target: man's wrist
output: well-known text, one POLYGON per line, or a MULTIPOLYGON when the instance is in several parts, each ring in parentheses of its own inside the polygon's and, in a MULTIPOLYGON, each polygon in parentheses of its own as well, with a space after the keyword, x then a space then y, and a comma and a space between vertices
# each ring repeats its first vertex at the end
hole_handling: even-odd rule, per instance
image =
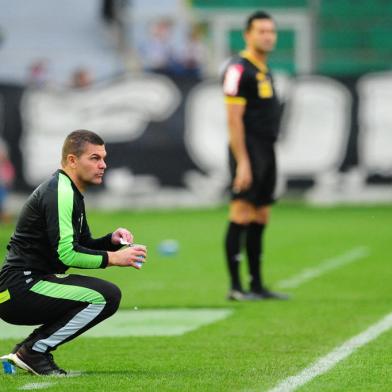
POLYGON ((100 267, 98 267, 103 269, 106 268, 109 264, 109 257, 108 252, 105 252, 102 257, 102 261, 100 267))
POLYGON ((107 252, 108 257, 107 266, 108 267, 115 265, 115 263, 116 253, 114 252, 107 252))
POLYGON ((114 252, 118 250, 123 246, 115 239, 115 232, 111 233, 108 233, 106 237, 107 238, 106 243, 107 243, 106 250, 114 252))

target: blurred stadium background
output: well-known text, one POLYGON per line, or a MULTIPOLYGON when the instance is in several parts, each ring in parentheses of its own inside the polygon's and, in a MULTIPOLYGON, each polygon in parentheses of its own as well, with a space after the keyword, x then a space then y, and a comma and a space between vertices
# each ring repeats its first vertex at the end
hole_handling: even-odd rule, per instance
POLYGON ((392 6, 389 0, 209 0, 104 0, 67 1, 59 3, 48 0, 2 2, 0 10, 0 133, 2 150, 7 151, 15 172, 13 184, 9 170, 2 170, 13 196, 7 199, 7 209, 16 210, 25 193, 34 187, 57 167, 61 142, 68 132, 81 127, 95 130, 106 139, 109 156, 104 190, 95 192, 92 201, 98 207, 158 207, 215 205, 224 201, 227 187, 225 118, 218 73, 229 57, 243 47, 241 32, 245 18, 253 9, 262 8, 272 13, 280 30, 277 48, 271 60, 283 106, 283 113, 279 146, 280 178, 278 192, 285 197, 301 197, 313 203, 392 202, 391 181, 392 157, 391 71, 392 57, 392 6))

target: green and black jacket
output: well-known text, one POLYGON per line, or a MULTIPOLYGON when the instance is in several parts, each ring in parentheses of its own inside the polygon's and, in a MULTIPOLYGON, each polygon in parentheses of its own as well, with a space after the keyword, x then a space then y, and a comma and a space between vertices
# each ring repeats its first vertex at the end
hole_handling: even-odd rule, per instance
POLYGON ((30 271, 34 274, 39 275, 63 273, 70 267, 93 269, 91 268, 106 268, 108 261, 107 251, 115 251, 121 247, 111 244, 111 233, 99 239, 93 239, 87 222, 83 196, 64 171, 58 170, 50 179, 40 185, 29 197, 22 210, 18 219, 15 231, 7 247, 8 251, 4 265, 0 273, 0 291, 8 286, 7 277, 9 271, 30 271))

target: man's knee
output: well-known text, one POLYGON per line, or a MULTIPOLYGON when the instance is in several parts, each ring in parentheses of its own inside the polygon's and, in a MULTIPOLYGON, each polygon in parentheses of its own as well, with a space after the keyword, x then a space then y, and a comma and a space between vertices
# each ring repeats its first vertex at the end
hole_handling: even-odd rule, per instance
POLYGON ((255 210, 254 219, 253 221, 256 223, 265 225, 269 222, 270 212, 270 207, 268 206, 263 206, 261 207, 260 207, 255 210))
POLYGON ((241 200, 236 200, 231 203, 230 208, 230 221, 242 225, 247 225, 253 221, 255 212, 255 207, 248 202, 241 200))
POLYGON ((121 299, 122 295, 120 290, 117 286, 112 283, 108 282, 106 282, 104 289, 102 293, 106 301, 105 309, 106 313, 110 315, 114 314, 117 310, 119 306, 121 299))

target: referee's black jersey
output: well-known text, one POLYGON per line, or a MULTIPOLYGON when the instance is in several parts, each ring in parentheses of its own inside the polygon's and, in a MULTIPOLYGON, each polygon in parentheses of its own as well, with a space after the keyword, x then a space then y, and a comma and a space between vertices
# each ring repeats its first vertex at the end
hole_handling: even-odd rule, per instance
POLYGON ((17 222, 15 230, 7 247, 8 251, 5 262, 0 272, 0 291, 6 289, 10 283, 11 275, 7 272, 18 271, 27 271, 34 275, 64 273, 69 267, 84 268, 106 268, 108 261, 107 250, 116 250, 120 247, 111 243, 111 233, 99 239, 92 239, 86 217, 83 196, 63 170, 57 170, 51 178, 43 183, 32 193, 23 207, 17 222))
POLYGON ((280 106, 274 86, 272 76, 266 65, 253 58, 246 50, 230 62, 224 73, 223 86, 226 103, 233 103, 242 104, 246 106, 243 119, 246 133, 255 135, 260 139, 266 141, 275 142, 277 138, 279 129, 280 110, 280 106))

